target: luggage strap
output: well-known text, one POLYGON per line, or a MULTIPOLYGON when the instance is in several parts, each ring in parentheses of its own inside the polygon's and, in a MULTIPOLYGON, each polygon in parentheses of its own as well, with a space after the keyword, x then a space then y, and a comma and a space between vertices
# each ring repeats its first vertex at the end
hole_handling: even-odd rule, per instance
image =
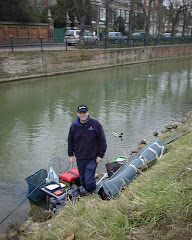
POLYGON ((67 171, 72 174, 78 178, 79 176, 73 172, 69 170, 67 171))

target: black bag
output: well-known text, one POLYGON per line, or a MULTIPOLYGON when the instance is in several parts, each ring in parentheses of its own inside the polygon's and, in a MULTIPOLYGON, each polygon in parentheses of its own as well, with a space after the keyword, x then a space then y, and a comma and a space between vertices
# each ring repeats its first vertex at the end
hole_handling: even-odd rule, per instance
POLYGON ((111 177, 122 165, 116 162, 110 162, 112 163, 107 163, 106 166, 107 171, 108 175, 108 177, 111 177))

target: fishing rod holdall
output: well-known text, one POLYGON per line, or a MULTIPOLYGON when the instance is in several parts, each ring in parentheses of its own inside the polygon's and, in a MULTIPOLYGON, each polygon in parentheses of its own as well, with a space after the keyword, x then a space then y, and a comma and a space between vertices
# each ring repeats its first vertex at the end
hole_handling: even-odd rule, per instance
POLYGON ((103 200, 107 200, 113 198, 114 198, 129 184, 140 174, 140 172, 144 170, 150 166, 156 161, 161 158, 164 153, 167 149, 166 144, 162 141, 160 139, 156 138, 155 140, 147 145, 142 149, 141 149, 139 153, 132 157, 129 161, 124 164, 119 168, 117 170, 115 169, 119 166, 108 166, 112 167, 112 171, 110 168, 110 174, 113 173, 110 177, 105 178, 97 184, 96 192, 100 195, 103 200))

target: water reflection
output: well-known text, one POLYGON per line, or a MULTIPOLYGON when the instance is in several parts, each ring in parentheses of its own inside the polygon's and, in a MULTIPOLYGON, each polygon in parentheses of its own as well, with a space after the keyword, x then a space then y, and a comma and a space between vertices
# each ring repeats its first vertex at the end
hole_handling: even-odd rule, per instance
POLYGON ((48 160, 53 156, 57 156, 65 159, 65 165, 68 166, 67 147, 67 138, 69 127, 76 117, 77 106, 83 103, 89 106, 90 115, 101 122, 104 128, 106 135, 108 147, 104 161, 99 166, 98 170, 103 171, 106 162, 119 155, 130 155, 130 151, 134 148, 140 139, 145 138, 150 142, 153 138, 153 131, 160 131, 164 126, 175 119, 179 119, 184 112, 191 109, 192 96, 191 92, 192 88, 192 68, 191 59, 171 61, 120 67, 54 77, 2 84, 0 86, 0 122, 1 126, 0 133, 0 176, 1 180, 0 189, 0 210, 1 208, 0 221, 12 209, 25 198, 25 193, 27 186, 23 179, 42 168, 45 168, 48 160), (123 132, 123 141, 113 136, 112 132, 123 132), (9 204, 5 207, 7 201, 9 204), (14 197, 15 201, 11 201, 14 197))

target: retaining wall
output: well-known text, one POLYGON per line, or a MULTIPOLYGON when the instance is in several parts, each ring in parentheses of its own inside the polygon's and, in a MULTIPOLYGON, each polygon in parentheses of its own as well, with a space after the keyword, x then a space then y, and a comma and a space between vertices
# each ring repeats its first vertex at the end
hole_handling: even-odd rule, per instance
POLYGON ((94 50, 72 51, 49 51, 41 52, 37 51, 19 52, 11 52, 9 51, 0 53, 0 82, 11 81, 44 76, 48 76, 73 72, 102 68, 131 64, 144 63, 144 62, 157 61, 175 58, 186 57, 192 56, 192 45, 173 45, 175 46, 149 47, 145 47, 121 49, 94 50))
POLYGON ((43 37, 44 41, 51 41, 53 40, 54 32, 54 27, 52 22, 46 23, 37 24, 33 23, 25 23, 5 22, 0 22, 0 43, 2 44, 6 43, 10 43, 10 36, 12 36, 14 40, 14 42, 23 42, 24 40, 28 42, 28 43, 37 41, 38 43, 41 37, 43 37))

